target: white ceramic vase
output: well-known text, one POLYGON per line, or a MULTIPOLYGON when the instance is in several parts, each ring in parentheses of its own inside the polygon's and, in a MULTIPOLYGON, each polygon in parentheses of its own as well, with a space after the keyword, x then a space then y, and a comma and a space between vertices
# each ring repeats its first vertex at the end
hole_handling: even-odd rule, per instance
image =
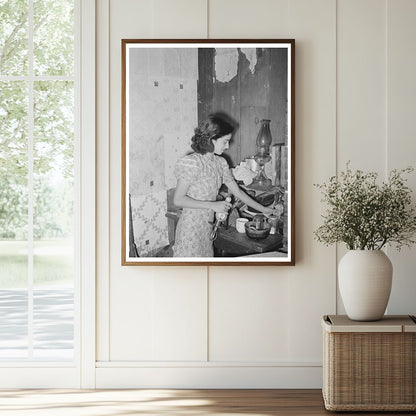
POLYGON ((338 273, 339 289, 344 305, 347 314, 350 319, 358 321, 373 321, 381 319, 384 315, 388 302, 391 290, 392 280, 392 264, 390 260, 384 252, 380 250, 349 250, 340 261, 338 267, 338 273))

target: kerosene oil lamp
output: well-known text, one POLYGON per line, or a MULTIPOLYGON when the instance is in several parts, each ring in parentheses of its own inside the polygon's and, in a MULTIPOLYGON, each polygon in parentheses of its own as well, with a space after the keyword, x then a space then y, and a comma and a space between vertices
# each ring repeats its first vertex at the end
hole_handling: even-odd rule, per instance
POLYGON ((249 188, 257 190, 266 190, 270 188, 273 182, 266 176, 264 171, 265 167, 265 164, 271 160, 270 151, 270 147, 272 142, 272 138, 270 130, 270 120, 266 119, 261 119, 261 126, 256 140, 256 144, 257 152, 254 157, 254 161, 255 160, 259 166, 257 174, 253 179, 253 182, 249 186, 249 188))

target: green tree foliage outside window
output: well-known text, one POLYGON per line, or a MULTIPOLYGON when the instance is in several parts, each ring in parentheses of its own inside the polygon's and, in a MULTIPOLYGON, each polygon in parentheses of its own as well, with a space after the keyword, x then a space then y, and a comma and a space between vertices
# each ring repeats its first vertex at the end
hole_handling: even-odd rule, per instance
MULTIPOLYGON (((0 0, 0 239, 27 239, 28 207, 28 130, 29 122, 33 123, 33 155, 34 239, 64 237, 72 234, 74 164, 74 84, 72 80, 64 79, 34 81, 33 85, 29 85, 29 25, 28 20, 29 0, 0 0), (33 92, 33 119, 29 121, 29 109, 28 92, 30 87, 33 92)), ((33 0, 33 76, 51 76, 72 77, 74 73, 74 25, 73 20, 74 8, 73 1, 63 0, 33 0)))

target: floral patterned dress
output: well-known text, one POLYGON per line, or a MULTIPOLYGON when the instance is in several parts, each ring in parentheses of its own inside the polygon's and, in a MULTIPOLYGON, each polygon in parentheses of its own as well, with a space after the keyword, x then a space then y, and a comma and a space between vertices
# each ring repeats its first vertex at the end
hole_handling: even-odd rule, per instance
MULTIPOLYGON (((190 184, 187 192, 187 196, 200 201, 215 201, 220 187, 223 183, 227 184, 233 180, 232 174, 225 159, 212 153, 202 155, 198 153, 192 153, 178 160, 175 166, 175 175, 178 180, 182 179, 190 184)), ((212 230, 212 223, 214 219, 214 211, 210 209, 201 209, 183 208, 181 216, 177 224, 175 238, 175 244, 173 250, 173 257, 213 257, 213 244, 209 237, 212 230)))

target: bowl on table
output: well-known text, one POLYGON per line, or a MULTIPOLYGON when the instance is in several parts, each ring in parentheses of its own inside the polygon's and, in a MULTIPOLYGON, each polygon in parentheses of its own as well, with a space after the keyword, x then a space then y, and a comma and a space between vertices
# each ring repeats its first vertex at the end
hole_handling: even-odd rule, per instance
POLYGON ((266 222, 262 223, 260 227, 259 228, 259 224, 254 222, 255 221, 249 221, 245 223, 245 229, 246 235, 250 238, 259 240, 262 239, 266 238, 269 234, 270 233, 271 225, 270 224, 266 222))

